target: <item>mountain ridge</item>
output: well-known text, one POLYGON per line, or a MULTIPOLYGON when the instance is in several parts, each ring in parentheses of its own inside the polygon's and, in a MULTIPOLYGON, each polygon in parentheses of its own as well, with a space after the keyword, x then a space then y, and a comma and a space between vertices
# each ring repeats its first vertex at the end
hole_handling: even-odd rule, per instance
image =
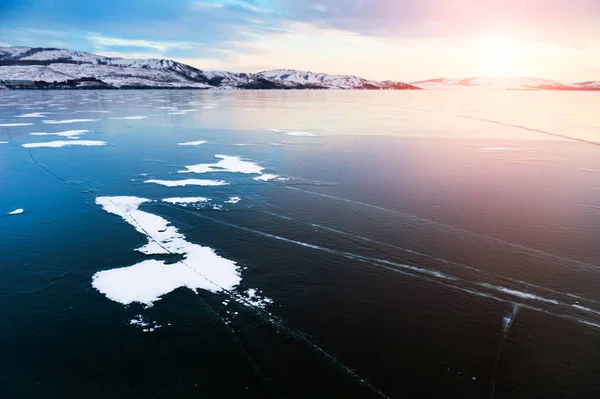
POLYGON ((379 90, 419 90, 419 88, 403 82, 386 81, 381 82, 350 75, 337 75, 291 70, 275 70, 256 73, 239 73, 223 71, 205 71, 176 61, 164 59, 132 59, 102 56, 91 53, 54 48, 32 47, 0 47, 0 79, 6 87, 14 89, 33 88, 41 89, 48 88, 56 89, 111 88, 180 88, 203 89, 340 89, 379 90))

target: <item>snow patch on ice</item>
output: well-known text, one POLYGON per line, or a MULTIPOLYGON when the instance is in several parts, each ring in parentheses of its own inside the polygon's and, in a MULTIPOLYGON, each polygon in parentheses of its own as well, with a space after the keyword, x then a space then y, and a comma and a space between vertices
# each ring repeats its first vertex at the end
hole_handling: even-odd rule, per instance
POLYGON ((10 142, 6 141, 0 141, 0 144, 7 144, 10 142))
POLYGON ((269 298, 262 296, 258 294, 257 290, 252 288, 246 291, 242 297, 236 298, 239 303, 245 304, 249 304, 255 307, 261 308, 265 308, 268 304, 272 304, 273 300, 269 298))
POLYGON ((146 321, 142 315, 136 315, 131 321, 130 319, 130 324, 133 325, 141 327, 143 332, 153 332, 162 327, 162 326, 154 322, 146 321))
POLYGON ((136 302, 151 305, 165 295, 181 287, 186 287, 192 290, 203 289, 211 292, 230 291, 241 282, 240 270, 235 263, 216 254, 211 248, 188 242, 182 234, 164 218, 139 210, 139 206, 150 200, 136 197, 97 197, 96 202, 107 212, 120 216, 148 239, 148 244, 137 250, 147 255, 168 254, 177 254, 183 256, 179 262, 170 264, 154 259, 146 260, 131 266, 97 272, 93 277, 92 286, 113 301, 126 305, 136 302))
POLYGON ((317 135, 313 133, 307 132, 296 131, 290 131, 292 132, 287 132, 284 134, 290 136, 307 137, 316 137, 317 135))
POLYGON ((83 140, 78 140, 76 141, 56 141, 48 142, 32 143, 28 143, 21 145, 25 148, 40 148, 44 147, 49 148, 56 148, 70 146, 103 146, 107 143, 103 141, 83 140))
POLYGON ((187 204, 191 203, 206 202, 211 200, 209 198, 201 197, 174 197, 172 198, 166 198, 161 200, 164 202, 175 204, 187 204))
POLYGON ((253 180, 260 181, 269 181, 277 178, 280 176, 273 174, 263 174, 253 178, 253 180))
POLYGON ((197 140, 199 141, 194 141, 179 143, 177 143, 177 145, 182 146, 196 146, 200 145, 205 144, 208 142, 203 140, 197 140))
POLYGON ((115 120, 140 120, 150 118, 147 116, 127 116, 123 117, 112 117, 108 119, 115 120))
POLYGON ((16 117, 20 118, 42 118, 46 117, 45 113, 35 112, 37 113, 33 113, 23 114, 16 117))
POLYGON ((34 124, 32 123, 2 123, 4 124, 0 124, 0 127, 12 127, 27 126, 31 126, 34 124))
POLYGON ((42 121, 42 123, 47 124, 65 124, 76 123, 91 122, 98 121, 98 119, 72 119, 68 120, 46 120, 42 121))
POLYGON ((196 173, 198 174, 214 172, 225 172, 251 174, 260 174, 264 168, 253 162, 243 160, 237 156, 215 155, 215 157, 220 159, 219 162, 212 164, 199 164, 186 166, 186 170, 179 171, 179 173, 196 173))
POLYGON ((8 215, 18 215, 24 213, 24 209, 20 208, 16 209, 8 213, 8 215))
POLYGON ((220 186, 229 184, 224 181, 218 180, 195 179, 173 180, 163 180, 151 179, 144 182, 145 183, 152 183, 161 185, 169 187, 174 187, 190 185, 205 186, 220 186))

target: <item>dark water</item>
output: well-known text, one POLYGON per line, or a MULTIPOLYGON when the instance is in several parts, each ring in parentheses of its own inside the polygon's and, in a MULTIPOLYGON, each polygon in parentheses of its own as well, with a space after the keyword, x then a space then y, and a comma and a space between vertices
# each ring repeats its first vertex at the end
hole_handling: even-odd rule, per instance
POLYGON ((31 123, 0 128, 0 172, 0 397, 87 398, 176 397, 237 398, 438 398, 600 398, 600 147, 600 122, 592 111, 599 101, 585 93, 425 93, 120 91, 116 92, 0 92, 0 124, 31 123), (134 265, 149 257, 134 250, 148 242, 132 226, 95 203, 97 196, 136 196, 157 201, 142 204, 140 210, 169 220, 190 242, 213 248, 220 257, 237 262, 242 282, 231 291, 211 292, 178 288, 150 306, 113 302, 92 286, 92 277, 99 271, 134 265), (177 174, 187 165, 216 162, 215 154, 238 156, 260 165, 282 180, 258 181, 242 173, 177 174), (105 147, 24 148, 22 144, 71 139, 58 136, 33 136, 32 132, 57 133, 77 129, 90 130, 77 140, 102 140, 105 147), (143 182, 149 179, 175 180, 185 178, 224 180, 229 185, 169 187, 143 182), (251 288, 273 301, 262 309, 234 299, 251 288), (159 202, 166 197, 209 197, 211 202, 186 206, 159 202), (88 119, 95 121, 49 124, 42 121, 88 119), (177 146, 177 142, 208 141, 198 146, 177 146), (42 117, 17 117, 34 112, 48 112, 42 117), (226 203, 233 195, 242 198, 237 204, 226 203), (545 133, 567 135, 575 140, 562 139, 545 133), (148 325, 130 324, 138 316, 148 325), (146 119, 110 119, 144 115, 146 119), (23 214, 6 215, 21 207, 23 214))

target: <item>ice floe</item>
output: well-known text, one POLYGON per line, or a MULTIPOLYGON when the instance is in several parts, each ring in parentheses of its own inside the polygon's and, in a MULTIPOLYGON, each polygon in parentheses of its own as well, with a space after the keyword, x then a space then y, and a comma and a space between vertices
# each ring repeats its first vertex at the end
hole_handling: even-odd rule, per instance
POLYGON ((30 135, 39 136, 57 136, 66 137, 72 139, 78 139, 80 135, 82 135, 89 132, 89 130, 67 130, 69 131, 55 132, 51 133, 43 132, 36 132, 30 133, 30 135))
POLYGON ((151 179, 144 182, 145 183, 150 183, 157 184, 169 187, 174 187, 191 185, 204 186, 218 186, 227 185, 228 183, 224 181, 218 180, 194 179, 172 180, 163 180, 151 179))
POLYGON ((93 122, 98 121, 98 119, 72 119, 68 120, 46 120, 42 121, 42 123, 47 124, 67 124, 74 123, 93 122))
POLYGON ((175 204, 187 204, 191 203, 206 202, 211 200, 209 198, 201 197, 174 197, 172 198, 166 198, 161 200, 164 202, 175 204))
POLYGON ((243 160, 237 156, 215 155, 215 157, 220 159, 219 162, 212 164, 199 164, 186 166, 186 170, 179 171, 179 173, 198 173, 198 174, 214 172, 226 172, 252 174, 260 174, 264 168, 253 162, 243 160))
POLYGON ((269 181, 277 178, 280 176, 273 174, 263 174, 253 178, 253 180, 260 181, 269 181))
POLYGON ((150 200, 136 197, 98 197, 95 202, 102 206, 105 211, 119 216, 147 238, 149 243, 137 250, 147 255, 172 254, 182 255, 182 259, 176 263, 168 264, 164 261, 152 259, 143 261, 132 266, 101 271, 94 274, 92 284, 97 290, 113 301, 127 305, 135 302, 151 305, 163 296, 181 287, 186 287, 192 290, 202 289, 212 292, 230 291, 241 282, 240 271, 235 262, 219 256, 211 248, 188 242, 182 234, 164 218, 139 210, 139 205, 150 200))
POLYGON ((1 125, 0 123, 0 127, 12 127, 27 126, 31 126, 34 124, 32 123, 2 123, 1 125))
POLYGON ((201 140, 197 140, 199 141, 194 141, 179 143, 177 143, 177 145, 182 146, 197 146, 208 143, 206 142, 208 141, 201 140))
POLYGON ((239 197, 230 197, 229 200, 225 201, 225 203, 231 204, 235 204, 241 201, 241 198, 239 197))
POLYGON ((24 209, 20 208, 18 209, 16 209, 8 213, 8 215, 18 215, 24 213, 24 209))
POLYGON ((21 145, 25 148, 43 148, 41 147, 50 148, 56 148, 70 146, 103 146, 107 143, 103 141, 85 140, 74 140, 72 141, 56 141, 46 142, 32 143, 28 143, 21 145))

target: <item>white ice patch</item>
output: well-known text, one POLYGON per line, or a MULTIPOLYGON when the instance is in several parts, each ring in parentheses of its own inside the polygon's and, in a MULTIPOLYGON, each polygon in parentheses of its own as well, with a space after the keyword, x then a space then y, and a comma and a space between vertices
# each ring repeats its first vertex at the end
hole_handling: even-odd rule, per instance
POLYGON ((239 197, 230 197, 228 201, 225 201, 225 203, 232 204, 236 204, 241 201, 241 198, 239 197))
POLYGON ((179 143, 177 143, 177 145, 182 146, 196 146, 204 144, 208 143, 206 142, 208 141, 199 140, 198 141, 194 141, 179 143))
POLYGON ((186 110, 179 110, 167 113, 169 114, 167 115, 185 115, 191 112, 196 112, 199 110, 193 109, 190 109, 186 110))
POLYGON ((42 121, 42 123, 47 124, 67 124, 74 123, 93 122, 98 121, 98 119, 72 119, 68 120, 46 120, 42 121))
POLYGON ((252 180, 261 181, 269 181, 277 178, 280 176, 273 174, 263 174, 261 175, 256 177, 252 180))
POLYGON ((0 124, 0 127, 12 127, 27 126, 31 126, 34 124, 32 123, 2 123, 4 124, 0 124))
POLYGON ((241 279, 238 267, 235 262, 219 256, 210 248, 191 243, 167 220, 155 215, 139 210, 139 205, 150 200, 134 197, 98 197, 95 202, 102 206, 105 211, 119 216, 148 238, 148 244, 137 250, 147 255, 166 254, 175 254, 182 255, 182 260, 176 263, 168 264, 163 261, 151 259, 143 261, 132 266, 102 271, 94 274, 92 285, 109 299, 126 305, 136 302, 151 305, 163 296, 181 287, 186 287, 192 290, 202 289, 212 292, 218 292, 232 289, 240 283, 241 279))
POLYGON ((175 204, 186 204, 211 201, 210 200, 209 198, 201 197, 175 197, 171 198, 166 198, 161 200, 164 202, 175 204))
POLYGON ((39 136, 57 136, 66 137, 72 139, 78 139, 80 135, 82 135, 89 132, 89 130, 67 130, 69 131, 56 132, 52 133, 40 132, 36 132, 30 133, 30 135, 39 136))
POLYGON ((150 118, 147 116, 128 116, 124 117, 112 117, 108 119, 115 120, 140 120, 150 118))
POLYGON ((250 174, 260 174, 264 168, 253 162, 243 160, 239 157, 235 156, 215 155, 215 157, 221 159, 219 162, 212 164, 199 164, 186 166, 186 170, 179 171, 179 173, 198 173, 198 174, 214 172, 226 172, 250 174))
POLYGON ((219 180, 219 181, 214 180, 198 179, 171 180, 163 180, 151 179, 144 182, 145 183, 152 183, 161 185, 169 187, 174 187, 191 185, 204 186, 218 186, 227 185, 228 183, 224 181, 219 180))
POLYGON ((18 215, 24 213, 24 209, 20 208, 18 209, 16 209, 8 213, 8 215, 18 215))
POLYGON ((0 144, 7 144, 10 142, 6 141, 0 141, 0 144))
POLYGON ((35 143, 28 143, 21 145, 25 148, 40 148, 44 147, 49 148, 56 148, 70 146, 103 146, 107 143, 103 141, 81 140, 75 141, 58 141, 35 143))
POLYGON ((284 134, 290 136, 307 137, 316 137, 317 135, 313 133, 307 132, 296 131, 290 131, 292 132, 287 132, 284 134))

